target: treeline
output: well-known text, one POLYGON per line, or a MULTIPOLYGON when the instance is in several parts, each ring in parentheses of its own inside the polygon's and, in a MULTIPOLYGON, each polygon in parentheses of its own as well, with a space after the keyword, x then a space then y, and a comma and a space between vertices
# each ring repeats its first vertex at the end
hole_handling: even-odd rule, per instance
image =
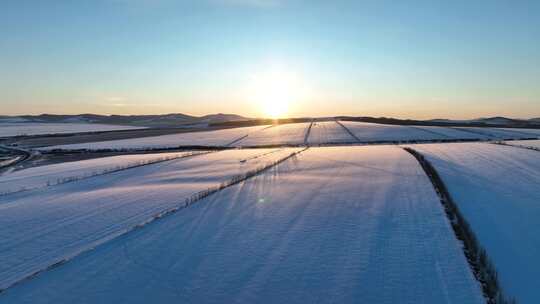
POLYGON ((344 121, 352 121, 374 123, 394 125, 407 125, 430 126, 453 127, 478 127, 501 128, 521 128, 540 129, 540 125, 536 123, 527 122, 527 121, 520 122, 516 122, 513 124, 508 125, 504 124, 489 124, 481 122, 467 122, 445 121, 416 120, 381 117, 376 118, 372 117, 361 117, 339 116, 337 119, 344 121))
POLYGON ((435 169, 427 159, 421 154, 412 148, 406 147, 404 149, 416 158, 432 183, 439 197, 454 232, 458 240, 462 241, 464 253, 476 279, 480 282, 484 296, 489 304, 515 304, 516 300, 507 298, 504 294, 500 285, 497 272, 493 264, 490 260, 485 249, 481 247, 478 240, 470 226, 461 213, 458 207, 452 198, 446 186, 435 169))

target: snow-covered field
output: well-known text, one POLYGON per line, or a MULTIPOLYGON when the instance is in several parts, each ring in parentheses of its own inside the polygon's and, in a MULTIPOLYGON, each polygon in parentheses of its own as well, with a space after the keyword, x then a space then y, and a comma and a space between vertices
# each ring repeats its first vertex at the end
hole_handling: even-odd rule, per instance
MULTIPOLYGON (((173 215, 113 240, 60 266, 12 288, 0 295, 0 302, 15 303, 331 303, 483 303, 480 287, 474 279, 433 188, 415 159, 396 146, 374 147, 313 148, 261 175, 219 192, 173 215)), ((91 242, 93 227, 114 227, 129 217, 119 213, 139 214, 136 209, 168 205, 163 201, 175 201, 189 185, 199 188, 197 181, 213 180, 228 168, 237 170, 239 157, 246 157, 253 151, 226 151, 204 157, 215 159, 192 158, 201 166, 186 166, 186 160, 174 161, 167 165, 142 167, 137 174, 119 173, 106 180, 96 178, 94 183, 62 186, 54 191, 35 193, 42 199, 32 202, 26 197, 1 204, 2 280, 28 263, 39 261, 52 252, 62 252, 82 241, 91 242), (235 162, 223 161, 224 155, 232 156, 235 162)))
POLYGON ((522 141, 509 141, 505 142, 506 144, 516 146, 535 149, 540 149, 540 140, 524 140, 522 141))
POLYGON ((503 128, 500 130, 508 130, 515 133, 519 133, 522 135, 530 137, 536 137, 540 139, 540 129, 526 129, 518 128, 520 129, 514 128, 503 128))
POLYGON ((144 154, 128 155, 124 155, 69 162, 33 167, 26 169, 0 175, 0 194, 2 194, 59 184, 71 180, 80 179, 122 169, 160 161, 182 157, 192 153, 182 152, 175 153, 144 154))
POLYGON ((292 149, 256 149, 254 150, 229 150, 153 164, 45 188, 0 196, 0 289, 54 263, 111 239, 138 224, 167 209, 181 205, 187 197, 196 192, 215 186, 237 174, 245 172, 290 154, 292 149))
POLYGON ((289 124, 276 125, 264 128, 255 132, 250 133, 247 137, 234 144, 237 146, 254 146, 267 145, 290 144, 303 144, 307 130, 310 124, 311 123, 293 123, 289 124))
POLYGON ((55 134, 66 133, 92 132, 99 131, 127 130, 134 129, 140 129, 145 127, 99 124, 77 123, 4 123, 0 123, 0 137, 5 137, 21 135, 55 134))
MULTIPOLYGON (((469 132, 461 130, 458 128, 447 127, 427 126, 414 126, 414 128, 420 129, 431 133, 438 136, 441 136, 442 139, 469 139, 486 140, 491 139, 489 136, 476 133, 469 132)), ((439 139, 438 137, 433 139, 439 139)))
POLYGON ((538 303, 538 286, 540 286, 540 235, 538 227, 540 220, 540 153, 536 151, 501 145, 473 143, 443 144, 415 145, 411 147, 425 155, 438 171, 464 216, 468 221, 480 242, 494 262, 503 288, 507 295, 515 297, 519 303, 538 303))
POLYGON ((359 122, 342 121, 341 123, 355 135, 359 140, 363 142, 386 141, 424 140, 443 139, 448 139, 448 137, 442 134, 438 134, 433 132, 427 131, 419 127, 409 126, 389 125, 369 123, 359 122))
POLYGON ((406 126, 344 121, 341 122, 356 138, 352 136, 337 123, 332 121, 314 122, 306 142, 306 135, 311 123, 294 123, 269 126, 270 125, 227 129, 199 132, 192 132, 158 136, 86 143, 43 147, 42 150, 61 149, 71 150, 76 149, 87 149, 94 150, 105 149, 130 150, 169 148, 173 148, 181 146, 229 146, 244 147, 287 144, 293 145, 355 142, 357 138, 362 142, 397 141, 426 140, 447 140, 472 139, 483 140, 506 139, 520 139, 540 136, 540 130, 528 129, 462 128, 439 127, 433 126, 406 126))
POLYGON ((143 149, 172 148, 182 146, 198 145, 203 146, 225 146, 230 145, 249 134, 267 127, 268 126, 257 126, 253 127, 224 129, 212 131, 180 133, 168 135, 128 139, 76 144, 44 147, 43 150, 62 149, 66 149, 70 150, 77 149, 88 149, 92 150, 105 149, 143 149))
POLYGON ((356 142, 356 139, 349 134, 344 128, 334 121, 327 121, 325 122, 313 122, 308 139, 308 144, 340 143, 349 143, 356 142))
POLYGON ((463 130, 475 134, 483 135, 490 139, 521 139, 540 136, 537 132, 535 136, 535 129, 520 129, 498 128, 463 127, 459 127, 454 129, 463 130))

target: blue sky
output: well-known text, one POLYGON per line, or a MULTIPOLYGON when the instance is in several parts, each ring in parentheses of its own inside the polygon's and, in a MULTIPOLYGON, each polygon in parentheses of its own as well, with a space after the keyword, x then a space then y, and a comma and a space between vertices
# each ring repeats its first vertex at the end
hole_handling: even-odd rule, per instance
POLYGON ((540 117, 540 1, 383 1, 219 0, 178 1, 168 0, 20 1, 2 1, 0 19, 0 114, 53 113, 78 113, 133 114, 179 112, 198 115, 219 112, 232 112, 249 116, 264 116, 261 104, 246 92, 255 79, 273 69, 295 75, 295 85, 300 88, 288 108, 288 116, 318 115, 363 115, 420 118, 467 118, 496 115, 519 117, 540 117))

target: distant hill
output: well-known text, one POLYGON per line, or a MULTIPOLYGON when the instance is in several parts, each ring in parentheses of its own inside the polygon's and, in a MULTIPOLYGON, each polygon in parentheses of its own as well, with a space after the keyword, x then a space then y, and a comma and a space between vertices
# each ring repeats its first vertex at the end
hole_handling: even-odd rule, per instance
POLYGON ((428 120, 427 122, 437 123, 456 124, 472 124, 476 125, 497 126, 501 127, 508 126, 525 126, 529 124, 540 124, 540 118, 536 118, 525 120, 527 119, 517 119, 504 117, 500 116, 494 117, 480 118, 468 120, 460 120, 440 119, 436 119, 428 120))
POLYGON ((180 113, 170 113, 172 114, 152 115, 107 115, 89 114, 67 115, 48 114, 34 115, 8 116, 0 116, 0 122, 9 123, 39 122, 42 123, 93 123, 123 125, 130 125, 154 127, 167 127, 190 126, 196 125, 200 126, 231 121, 238 121, 247 120, 249 119, 235 114, 225 114, 221 113, 202 116, 200 117, 188 115, 180 113))
POLYGON ((499 117, 480 118, 472 121, 474 122, 478 122, 493 125, 512 125, 516 124, 523 123, 524 120, 507 118, 505 117, 497 116, 499 117))

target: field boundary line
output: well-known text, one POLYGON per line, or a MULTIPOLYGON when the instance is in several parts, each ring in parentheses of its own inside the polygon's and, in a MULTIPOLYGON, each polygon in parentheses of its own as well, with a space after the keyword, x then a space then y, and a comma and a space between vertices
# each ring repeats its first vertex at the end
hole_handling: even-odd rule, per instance
POLYGON ((483 294, 488 304, 516 304, 515 299, 510 299, 505 296, 498 279, 498 275, 494 265, 489 258, 485 249, 481 247, 477 238, 469 224, 463 216, 439 174, 433 166, 422 154, 410 147, 403 147, 403 149, 414 157, 418 162, 429 179, 440 200, 456 238, 462 243, 463 252, 476 280, 478 281, 482 289, 483 294))
POLYGON ((344 125, 338 120, 336 118, 335 123, 336 123, 342 127, 352 138, 356 140, 356 142, 360 143, 363 142, 344 125))
POLYGON ((175 207, 166 209, 150 217, 146 220, 140 223, 124 229, 114 234, 105 237, 101 240, 94 241, 91 246, 80 250, 51 264, 24 277, 0 289, 0 295, 8 289, 18 285, 38 276, 50 270, 52 270, 73 260, 83 254, 90 252, 103 245, 113 240, 138 230, 152 223, 164 218, 190 206, 217 192, 243 182, 251 178, 261 174, 269 170, 309 149, 309 146, 302 149, 295 151, 282 158, 248 171, 244 173, 235 175, 218 185, 195 193, 186 198, 175 207))

